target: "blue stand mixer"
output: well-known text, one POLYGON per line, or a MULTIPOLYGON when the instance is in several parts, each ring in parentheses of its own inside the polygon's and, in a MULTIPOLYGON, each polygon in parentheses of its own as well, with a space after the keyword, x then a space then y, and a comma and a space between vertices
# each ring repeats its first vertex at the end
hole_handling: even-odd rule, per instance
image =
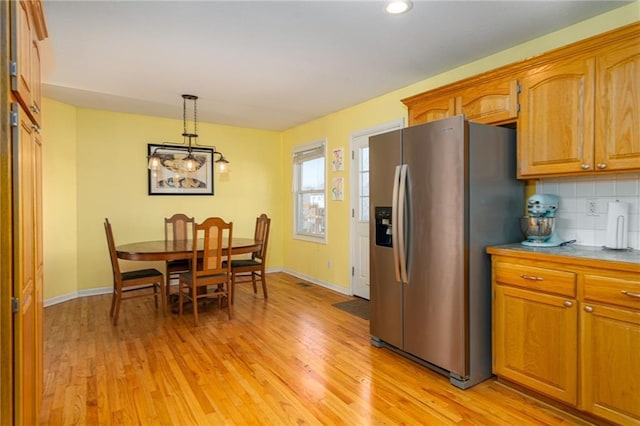
POLYGON ((530 216, 525 216, 521 218, 521 229, 526 239, 522 244, 527 246, 538 247, 554 247, 559 246, 564 243, 555 232, 555 215, 559 205, 559 200, 558 196, 550 194, 535 194, 528 198, 527 203, 527 210, 530 216))

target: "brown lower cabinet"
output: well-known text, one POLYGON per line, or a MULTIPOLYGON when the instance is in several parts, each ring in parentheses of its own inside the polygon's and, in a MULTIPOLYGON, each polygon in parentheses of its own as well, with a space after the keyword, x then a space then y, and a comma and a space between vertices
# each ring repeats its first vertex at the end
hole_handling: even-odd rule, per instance
POLYGON ((523 256, 521 251, 489 248, 493 267, 493 371, 497 376, 590 415, 621 425, 640 425, 640 272, 640 265, 614 262, 578 260, 562 256, 544 256, 536 260, 536 253, 523 256))

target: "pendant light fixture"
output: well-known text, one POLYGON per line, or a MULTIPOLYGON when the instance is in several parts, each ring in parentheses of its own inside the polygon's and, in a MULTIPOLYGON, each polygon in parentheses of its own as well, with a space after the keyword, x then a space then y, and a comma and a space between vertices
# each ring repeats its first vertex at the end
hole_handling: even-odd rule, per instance
POLYGON ((196 165, 196 161, 192 153, 192 139, 194 140, 198 138, 197 129, 197 101, 198 97, 194 95, 182 94, 183 102, 183 131, 182 135, 186 144, 188 141, 188 154, 183 161, 184 167, 187 172, 194 172, 196 165), (190 130, 188 129, 187 118, 187 101, 193 101, 193 119, 190 130))
MULTIPOLYGON (((227 166, 229 162, 221 152, 217 151, 215 146, 201 145, 197 143, 198 134, 197 113, 197 102, 198 96, 186 94, 183 94, 183 131, 182 135, 184 140, 182 145, 187 147, 187 155, 181 161, 181 165, 180 169, 185 173, 195 172, 200 166, 192 151, 194 146, 205 146, 213 148, 213 157, 215 160, 216 153, 220 157, 214 162, 220 173, 226 173, 228 170, 227 166), (192 115, 186 113, 190 104, 191 105, 192 115), (192 121, 187 118, 192 116, 192 121)), ((148 168, 155 171, 159 169, 162 165, 162 160, 160 154, 164 147, 158 147, 148 157, 148 168)), ((179 144, 164 143, 163 146, 174 148, 181 145, 179 144)))

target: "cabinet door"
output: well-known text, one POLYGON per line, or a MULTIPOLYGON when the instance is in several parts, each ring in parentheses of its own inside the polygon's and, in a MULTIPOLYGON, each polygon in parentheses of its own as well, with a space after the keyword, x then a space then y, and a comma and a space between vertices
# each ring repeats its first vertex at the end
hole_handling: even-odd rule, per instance
POLYGON ((32 86, 33 78, 31 74, 32 38, 32 23, 30 17, 30 8, 28 2, 24 0, 10 2, 11 10, 11 60, 15 65, 15 72, 12 72, 12 89, 20 101, 24 108, 29 108, 32 104, 32 86))
POLYGON ((636 310, 612 308, 596 304, 583 304, 580 316, 581 338, 581 408, 599 416, 620 424, 640 424, 640 311, 636 310))
POLYGON ((35 340, 34 348, 36 353, 35 404, 38 408, 42 406, 42 398, 44 390, 44 264, 43 241, 43 209, 42 202, 43 198, 42 179, 42 169, 43 149, 42 138, 37 127, 33 139, 34 171, 33 175, 34 181, 34 237, 35 295, 34 299, 35 305, 36 332, 34 336, 35 340))
POLYGON ((14 156, 14 204, 15 208, 14 229, 16 245, 14 261, 14 283, 13 296, 18 299, 19 310, 14 316, 14 389, 15 401, 14 420, 16 424, 37 424, 39 415, 40 385, 39 355, 37 351, 42 349, 42 342, 38 342, 40 335, 38 322, 42 319, 38 309, 38 284, 36 274, 36 264, 40 255, 38 251, 38 217, 39 203, 36 199, 39 195, 36 181, 41 173, 35 169, 41 165, 36 158, 39 151, 33 124, 27 114, 18 104, 14 103, 11 108, 17 119, 13 129, 12 140, 14 156))
POLYGON ((575 405, 577 401, 577 303, 572 299, 524 290, 496 284, 495 289, 494 318, 494 373, 564 402, 575 405))
POLYGON ((548 65, 533 71, 523 78, 521 98, 521 111, 518 126, 518 177, 530 177, 576 173, 593 170, 594 131, 593 126, 594 108, 595 58, 577 58, 548 65))
POLYGON ((450 95, 439 97, 426 99, 409 107, 409 125, 411 126, 425 123, 449 117, 456 115, 455 102, 455 98, 450 95))
POLYGON ((596 170, 640 170, 640 39, 636 38, 614 47, 608 46, 597 59, 596 123, 596 143, 595 158, 596 170))
POLYGON ((484 84, 470 87, 462 92, 456 99, 456 105, 460 112, 470 121, 487 124, 491 124, 510 121, 518 116, 518 100, 519 86, 517 80, 500 79, 484 84))
POLYGON ((31 44, 31 76, 32 80, 31 85, 31 103, 29 107, 29 111, 34 122, 39 126, 41 126, 41 73, 40 46, 38 41, 34 38, 31 44))

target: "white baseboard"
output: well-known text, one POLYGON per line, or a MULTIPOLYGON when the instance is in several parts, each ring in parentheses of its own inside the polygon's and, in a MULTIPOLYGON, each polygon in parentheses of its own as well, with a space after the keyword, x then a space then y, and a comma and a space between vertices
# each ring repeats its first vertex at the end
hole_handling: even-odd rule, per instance
MULTIPOLYGON (((55 305, 61 303, 78 298, 105 294, 109 294, 113 291, 111 287, 100 287, 102 288, 97 288, 82 290, 44 300, 44 307, 55 305)), ((285 268, 269 268, 266 273, 283 272, 312 283, 318 285, 345 295, 351 295, 348 289, 326 282, 317 279, 285 268)))
POLYGON ((112 287, 100 287, 102 288, 97 288, 82 290, 51 298, 44 301, 44 307, 55 305, 61 303, 81 297, 93 296, 95 295, 110 294, 112 291, 112 287))
POLYGON ((327 282, 320 280, 316 278, 305 275, 295 271, 284 268, 281 271, 296 277, 312 283, 339 293, 347 295, 352 295, 349 293, 349 289, 327 282))

